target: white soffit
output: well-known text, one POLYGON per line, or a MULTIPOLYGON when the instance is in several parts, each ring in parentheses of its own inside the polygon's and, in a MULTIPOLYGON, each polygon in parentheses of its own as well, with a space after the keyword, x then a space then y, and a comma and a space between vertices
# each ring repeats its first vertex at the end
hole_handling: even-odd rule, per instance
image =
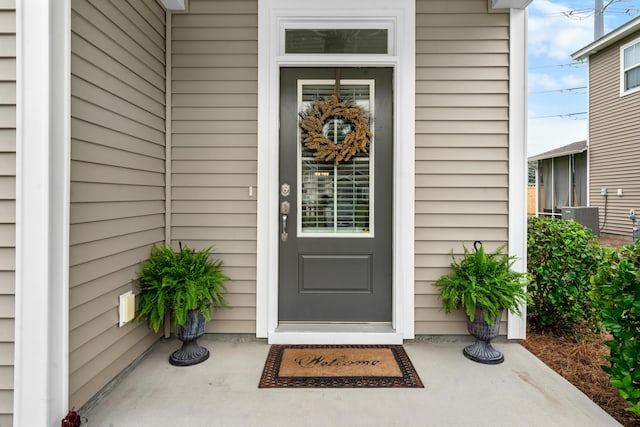
POLYGON ((185 10, 186 4, 186 0, 161 0, 161 2, 166 9, 176 11, 181 11, 185 10))
POLYGON ((523 9, 527 7, 533 0, 491 0, 492 8, 495 9, 505 9, 509 8, 518 9, 523 9))

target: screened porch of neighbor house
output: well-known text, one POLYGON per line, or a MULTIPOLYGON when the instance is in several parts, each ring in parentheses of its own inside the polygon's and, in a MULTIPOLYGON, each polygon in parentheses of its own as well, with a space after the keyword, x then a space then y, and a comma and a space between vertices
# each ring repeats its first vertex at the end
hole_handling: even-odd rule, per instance
POLYGON ((588 147, 586 141, 579 141, 529 158, 529 167, 532 172, 530 175, 535 184, 536 191, 535 196, 535 215, 540 216, 549 216, 562 217, 562 208, 571 207, 580 207, 588 205, 587 194, 588 166, 588 147))

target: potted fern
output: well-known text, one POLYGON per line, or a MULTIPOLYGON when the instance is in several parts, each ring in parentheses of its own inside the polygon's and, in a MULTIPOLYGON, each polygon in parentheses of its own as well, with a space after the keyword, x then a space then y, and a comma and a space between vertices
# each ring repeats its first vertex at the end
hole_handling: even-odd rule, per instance
POLYGON ((198 251, 181 245, 178 252, 167 246, 153 246, 150 257, 144 264, 137 281, 140 288, 138 314, 138 319, 146 320, 151 328, 157 332, 164 321, 166 313, 173 313, 173 325, 176 331, 176 335, 183 343, 182 347, 171 355, 169 359, 171 364, 181 366, 190 366, 208 359, 210 351, 198 345, 197 341, 204 333, 206 321, 211 319, 211 313, 218 307, 228 306, 221 293, 226 292, 225 282, 230 279, 222 273, 221 260, 213 261, 209 260, 211 247, 198 251))
POLYGON ((516 272, 511 268, 516 258, 502 253, 504 245, 499 247, 494 253, 486 253, 481 242, 475 241, 473 253, 464 247, 464 254, 459 263, 454 257, 451 264, 452 272, 439 278, 434 285, 440 289, 442 302, 446 313, 463 308, 467 317, 468 332, 476 338, 476 342, 466 347, 463 352, 466 357, 474 361, 487 364, 496 364, 504 362, 504 355, 491 345, 490 340, 498 335, 501 316, 504 310, 520 315, 520 306, 528 301, 526 290, 527 274, 516 272))

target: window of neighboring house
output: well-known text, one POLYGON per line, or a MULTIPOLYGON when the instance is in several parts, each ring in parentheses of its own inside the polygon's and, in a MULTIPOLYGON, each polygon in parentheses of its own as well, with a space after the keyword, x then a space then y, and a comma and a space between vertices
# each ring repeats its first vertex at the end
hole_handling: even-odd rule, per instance
POLYGON ((640 91, 640 39, 639 39, 621 47, 621 95, 624 95, 635 92, 640 91))

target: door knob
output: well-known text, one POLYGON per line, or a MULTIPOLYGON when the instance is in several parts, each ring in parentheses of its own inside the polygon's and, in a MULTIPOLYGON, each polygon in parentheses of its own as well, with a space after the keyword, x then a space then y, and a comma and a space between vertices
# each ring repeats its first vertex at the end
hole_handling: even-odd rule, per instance
POLYGON ((286 201, 283 201, 280 206, 280 210, 282 222, 282 229, 281 238, 282 242, 286 242, 288 237, 287 226, 288 215, 290 211, 290 202, 286 201))

